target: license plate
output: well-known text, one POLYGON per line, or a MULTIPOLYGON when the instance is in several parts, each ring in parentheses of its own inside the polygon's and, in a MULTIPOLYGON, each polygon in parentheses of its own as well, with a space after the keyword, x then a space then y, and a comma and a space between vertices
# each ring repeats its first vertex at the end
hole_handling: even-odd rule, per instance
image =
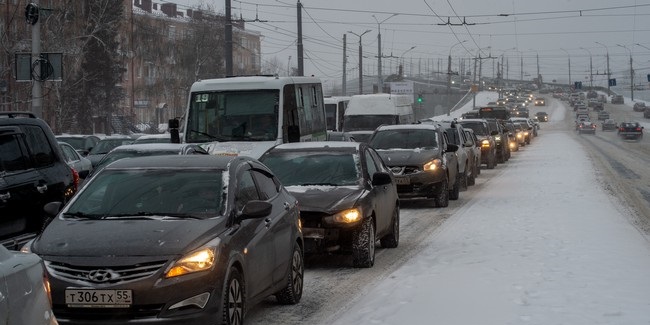
POLYGON ((132 290, 124 289, 126 290, 108 290, 86 289, 67 289, 65 292, 65 300, 68 307, 93 308, 128 308, 132 303, 132 290))
POLYGON ((410 183, 410 178, 406 177, 396 177, 395 180, 397 185, 409 185, 410 183))

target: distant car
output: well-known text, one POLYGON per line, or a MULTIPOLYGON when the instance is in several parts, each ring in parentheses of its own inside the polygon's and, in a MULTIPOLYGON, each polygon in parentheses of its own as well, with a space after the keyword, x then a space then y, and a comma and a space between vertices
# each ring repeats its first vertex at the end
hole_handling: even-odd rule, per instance
POLYGON ((80 178, 86 178, 90 173, 92 169, 92 164, 89 159, 81 156, 70 144, 63 142, 59 142, 59 146, 61 150, 67 164, 77 172, 80 178))
POLYGON ((614 104, 624 104, 624 99, 622 95, 614 95, 611 100, 611 103, 614 104))
POLYGON ((535 115, 541 123, 542 122, 548 122, 548 114, 546 112, 540 111, 541 112, 537 112, 535 115))
POLYGON ((103 157, 106 154, 114 148, 123 145, 127 144, 131 144, 134 140, 130 137, 124 136, 114 136, 102 139, 96 144, 86 157, 90 160, 94 168, 97 164, 103 157))
POLYGON ((401 199, 430 199, 436 207, 447 207, 450 199, 455 200, 459 198, 458 164, 455 152, 459 150, 458 146, 450 143, 443 127, 437 124, 424 124, 418 124, 391 126, 380 126, 373 134, 370 145, 377 150, 382 159, 395 176, 398 194, 401 199))
POLYGON ((541 97, 537 97, 536 99, 535 97, 534 104, 536 106, 545 106, 546 102, 545 104, 545 99, 541 97))
POLYGON ((577 129, 578 134, 595 134, 596 132, 597 125, 595 123, 588 121, 584 121, 580 123, 579 122, 577 129))
POLYGON ((54 313, 61 324, 127 324, 131 323, 162 324, 243 324, 246 309, 272 295, 282 304, 294 304, 300 301, 303 290, 303 240, 297 199, 288 193, 271 171, 258 161, 250 157, 205 155, 188 158, 184 156, 141 157, 119 160, 106 167, 90 180, 67 205, 57 202, 48 203, 45 210, 56 217, 32 243, 25 248, 42 257, 50 280, 54 313))
POLYGON ((289 192, 297 198, 300 205, 300 217, 305 244, 305 254, 334 253, 352 254, 353 267, 373 267, 375 259, 375 244, 378 239, 384 248, 397 248, 399 241, 400 205, 395 182, 391 173, 375 150, 365 143, 333 141, 329 142, 309 142, 284 144, 273 147, 260 157, 260 161, 271 169, 289 192))
POLYGON ((617 130, 618 126, 615 120, 611 119, 608 119, 604 120, 601 126, 601 130, 604 131, 613 131, 617 130))
MULTIPOLYGON (((164 133, 162 134, 146 134, 139 137, 133 141, 134 144, 155 143, 171 143, 171 135, 168 133, 164 133)), ((179 135, 182 137, 182 134, 179 135)))
POLYGON ((647 106, 646 106, 645 102, 635 102, 633 106, 633 111, 638 112, 644 112, 647 106))
POLYGON ((2 313, 0 324, 15 325, 29 324, 50 325, 58 324, 57 320, 52 311, 51 306, 50 283, 41 258, 35 254, 10 251, 0 244, 0 309, 2 313))
POLYGON ((107 165, 117 160, 124 158, 129 158, 147 156, 178 155, 184 155, 199 154, 206 155, 209 153, 198 144, 192 143, 185 143, 181 144, 171 143, 142 143, 140 144, 129 144, 116 147, 107 153, 95 166, 91 174, 91 176, 95 174, 107 165))
POLYGON ((508 140, 509 138, 508 145, 509 147, 511 152, 514 152, 519 150, 520 144, 517 138, 517 129, 515 123, 514 123, 510 121, 504 121, 504 127, 507 129, 508 133, 508 140))
POLYGON ((605 111, 599 111, 597 117, 598 120, 603 121, 610 118, 610 113, 605 111))
POLYGON ((78 151, 82 156, 86 156, 89 152, 100 140, 99 136, 91 135, 72 135, 67 134, 63 135, 57 135, 56 137, 57 141, 64 142, 68 143, 78 151))
POLYGON ((633 121, 626 121, 620 123, 618 129, 618 135, 622 138, 628 140, 639 140, 643 138, 643 131, 644 127, 640 125, 640 123, 633 121))
POLYGON ((472 164, 474 169, 473 173, 474 177, 468 179, 468 185, 475 185, 476 182, 475 179, 480 173, 481 165, 481 142, 471 128, 465 129, 464 130, 466 137, 470 142, 470 144, 466 144, 464 145, 472 150, 469 151, 471 158, 469 159, 473 159, 474 163, 472 164))
POLYGON ((499 133, 497 130, 491 130, 488 121, 484 119, 465 119, 458 122, 466 129, 472 129, 477 138, 480 140, 481 156, 481 164, 486 164, 487 169, 494 169, 497 163, 497 148, 495 138, 499 133))

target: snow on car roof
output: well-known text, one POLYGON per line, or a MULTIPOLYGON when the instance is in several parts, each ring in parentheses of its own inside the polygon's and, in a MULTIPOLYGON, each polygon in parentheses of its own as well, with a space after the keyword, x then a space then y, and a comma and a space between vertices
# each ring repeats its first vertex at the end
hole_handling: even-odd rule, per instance
POLYGON ((357 142, 345 141, 315 141, 313 142, 298 142, 282 144, 274 147, 273 149, 305 149, 328 148, 358 148, 361 143, 357 142))

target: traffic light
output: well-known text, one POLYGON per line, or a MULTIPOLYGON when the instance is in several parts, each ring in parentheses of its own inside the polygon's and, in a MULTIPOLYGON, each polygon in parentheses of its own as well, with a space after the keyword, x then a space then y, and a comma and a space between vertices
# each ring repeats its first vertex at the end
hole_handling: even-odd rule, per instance
POLYGON ((614 78, 612 78, 608 80, 608 85, 611 86, 616 86, 617 82, 616 84, 616 79, 614 78))
POLYGON ((417 98, 417 102, 420 103, 421 103, 425 100, 423 100, 423 96, 422 93, 419 93, 417 98))
POLYGON ((574 82, 575 89, 582 89, 582 83, 581 81, 578 81, 574 82))

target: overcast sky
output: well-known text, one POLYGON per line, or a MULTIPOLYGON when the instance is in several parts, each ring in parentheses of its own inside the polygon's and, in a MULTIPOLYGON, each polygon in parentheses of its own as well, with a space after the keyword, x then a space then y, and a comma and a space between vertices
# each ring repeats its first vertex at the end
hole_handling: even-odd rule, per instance
MULTIPOLYGON (((451 50, 454 71, 458 69, 458 58, 487 57, 504 57, 510 78, 520 77, 522 58, 524 78, 529 80, 537 74, 536 56, 539 56, 540 73, 546 81, 556 80, 567 82, 569 78, 569 57, 571 62, 571 81, 589 81, 589 58, 591 53, 594 73, 594 84, 606 86, 606 51, 610 53, 610 69, 614 77, 629 80, 629 58, 632 54, 637 83, 647 82, 646 74, 650 73, 650 1, 632 0, 490 0, 405 0, 399 1, 377 0, 303 0, 303 29, 306 75, 315 75, 326 81, 340 81, 342 76, 343 35, 347 33, 348 76, 357 76, 359 38, 348 31, 360 34, 370 29, 362 38, 364 75, 376 75, 378 47, 377 38, 378 22, 381 22, 382 56, 403 57, 407 74, 424 73, 428 68, 446 70, 447 58, 451 50)), ((250 21, 246 28, 262 32, 262 62, 275 58, 286 65, 296 66, 297 11, 296 1, 262 0, 232 1, 232 14, 250 21)), ((171 0, 181 5, 208 5, 220 13, 224 12, 225 0, 171 0)), ((397 68, 397 58, 383 58, 383 75, 394 73, 397 68)), ((482 75, 492 76, 495 59, 485 59, 482 75)))

